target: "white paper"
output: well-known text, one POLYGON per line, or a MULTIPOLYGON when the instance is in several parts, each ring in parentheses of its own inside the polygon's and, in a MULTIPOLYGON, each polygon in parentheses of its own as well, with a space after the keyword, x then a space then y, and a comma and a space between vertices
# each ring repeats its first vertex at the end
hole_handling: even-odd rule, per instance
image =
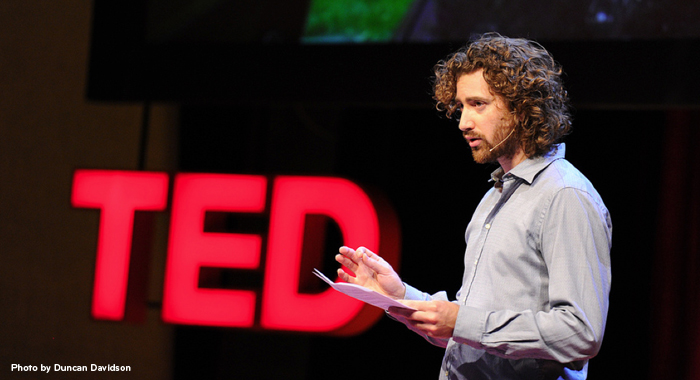
POLYGON ((412 310, 416 309, 407 306, 387 296, 366 288, 359 285, 348 283, 336 283, 332 281, 322 273, 318 269, 314 268, 313 273, 318 277, 331 286, 335 290, 354 298, 369 304, 386 310, 390 307, 395 307, 412 310))

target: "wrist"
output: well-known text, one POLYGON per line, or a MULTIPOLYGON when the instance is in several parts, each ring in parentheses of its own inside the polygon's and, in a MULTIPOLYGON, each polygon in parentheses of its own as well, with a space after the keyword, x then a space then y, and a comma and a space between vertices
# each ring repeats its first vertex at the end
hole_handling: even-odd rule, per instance
POLYGON ((393 291, 388 294, 391 298, 398 300, 406 299, 406 294, 407 288, 405 284, 406 283, 401 282, 401 287, 393 291))

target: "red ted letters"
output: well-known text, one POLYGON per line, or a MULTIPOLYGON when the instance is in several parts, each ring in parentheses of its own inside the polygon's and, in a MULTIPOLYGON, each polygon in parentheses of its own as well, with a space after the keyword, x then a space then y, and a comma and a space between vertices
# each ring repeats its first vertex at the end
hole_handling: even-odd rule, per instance
MULTIPOLYGON (((317 243, 305 232, 307 215, 320 215, 332 219, 340 228, 343 244, 354 247, 361 245, 378 252, 395 267, 398 263, 398 230, 396 221, 384 202, 375 202, 357 185, 346 179, 326 177, 280 176, 271 179, 256 175, 182 173, 174 175, 168 248, 162 307, 162 319, 169 323, 313 332, 345 335, 357 333, 370 327, 381 315, 383 311, 329 289, 317 294, 308 294, 299 292, 300 276, 311 276, 300 271, 305 245, 317 243), (269 229, 265 240, 261 234, 246 233, 208 232, 204 229, 205 215, 207 211, 234 213, 258 214, 269 213, 269 229), (205 288, 199 286, 200 271, 203 267, 263 270, 263 288, 250 290, 205 288)), ((156 172, 94 170, 77 170, 74 175, 72 201, 73 207, 101 209, 91 313, 95 319, 116 320, 124 319, 135 211, 163 211, 167 208, 169 179, 168 174, 156 172)))

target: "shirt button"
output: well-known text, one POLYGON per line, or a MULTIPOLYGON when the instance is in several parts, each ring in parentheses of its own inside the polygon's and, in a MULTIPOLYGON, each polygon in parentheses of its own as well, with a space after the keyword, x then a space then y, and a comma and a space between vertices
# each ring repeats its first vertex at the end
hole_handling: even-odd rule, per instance
POLYGON ((487 229, 490 229, 491 225, 487 223, 487 225, 486 223, 484 227, 487 229))

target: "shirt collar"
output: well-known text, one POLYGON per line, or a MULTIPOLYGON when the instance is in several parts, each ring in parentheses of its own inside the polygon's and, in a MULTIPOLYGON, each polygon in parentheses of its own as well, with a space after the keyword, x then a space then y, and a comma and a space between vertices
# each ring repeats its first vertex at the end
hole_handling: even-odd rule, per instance
POLYGON ((558 159, 563 159, 565 155, 565 143, 554 145, 554 148, 548 153, 543 156, 532 158, 528 158, 519 164, 504 175, 502 167, 500 167, 491 173, 491 178, 488 182, 494 182, 497 184, 512 177, 521 178, 530 185, 536 176, 553 162, 558 159))

